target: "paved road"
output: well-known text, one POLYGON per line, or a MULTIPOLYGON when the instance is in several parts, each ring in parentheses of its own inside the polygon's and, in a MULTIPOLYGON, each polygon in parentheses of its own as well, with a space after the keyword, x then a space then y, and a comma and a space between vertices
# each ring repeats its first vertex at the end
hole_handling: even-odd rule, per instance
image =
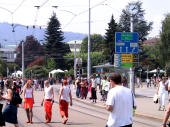
MULTIPOLYGON (((52 122, 48 124, 45 124, 44 122, 45 120, 44 115, 44 111, 43 107, 40 106, 42 98, 43 92, 39 91, 35 91, 35 104, 33 110, 34 114, 33 121, 35 123, 31 124, 28 124, 24 122, 27 121, 26 116, 26 114, 24 110, 21 105, 18 111, 18 118, 20 127, 65 127, 105 127, 108 117, 109 113, 103 108, 97 107, 92 103, 83 103, 80 101, 74 99, 73 102, 73 106, 71 107, 70 108, 69 112, 70 116, 67 125, 65 125, 61 124, 62 119, 61 118, 59 115, 58 100, 58 96, 59 86, 55 87, 55 102, 53 106, 53 113, 52 122)), ((161 123, 161 121, 153 119, 149 119, 145 117, 141 117, 135 116, 134 119, 134 127, 160 127, 161 123)), ((7 127, 13 127, 12 125, 8 124, 7 123, 7 127)))

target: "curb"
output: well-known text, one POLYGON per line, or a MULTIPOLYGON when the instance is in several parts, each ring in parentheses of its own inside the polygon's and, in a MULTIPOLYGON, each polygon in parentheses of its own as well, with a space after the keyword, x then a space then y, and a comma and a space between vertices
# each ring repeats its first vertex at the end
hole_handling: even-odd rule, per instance
MULTIPOLYGON (((100 104, 95 103, 97 104, 93 103, 89 102, 90 101, 83 100, 73 97, 73 100, 75 100, 83 103, 86 104, 93 106, 95 106, 101 108, 105 108, 105 106, 100 104)), ((137 112, 135 112, 135 115, 139 117, 145 117, 151 119, 160 120, 158 121, 163 121, 163 118, 159 118, 151 115, 139 113, 137 112)), ((169 121, 170 123, 170 120, 168 120, 169 121)))

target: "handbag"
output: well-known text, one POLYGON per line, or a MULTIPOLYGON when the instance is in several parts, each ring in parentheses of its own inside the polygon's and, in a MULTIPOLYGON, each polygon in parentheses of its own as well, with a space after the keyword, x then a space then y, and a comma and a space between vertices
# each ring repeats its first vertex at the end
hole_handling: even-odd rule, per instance
POLYGON ((158 102, 159 97, 157 96, 159 95, 155 94, 153 100, 156 105, 158 102))

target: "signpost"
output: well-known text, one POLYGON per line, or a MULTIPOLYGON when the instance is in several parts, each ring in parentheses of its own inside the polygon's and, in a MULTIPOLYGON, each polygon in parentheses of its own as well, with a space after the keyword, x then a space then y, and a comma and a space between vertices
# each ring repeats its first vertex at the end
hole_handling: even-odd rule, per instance
POLYGON ((118 53, 126 53, 137 54, 138 52, 138 39, 139 41, 138 37, 138 33, 136 32, 130 33, 132 32, 116 32, 115 37, 115 52, 118 53))
MULTIPOLYGON (((138 34, 137 32, 133 32, 133 28, 131 31, 132 32, 116 32, 115 35, 115 53, 116 53, 115 57, 115 61, 114 65, 117 67, 129 67, 130 69, 130 73, 129 71, 130 77, 130 87, 133 92, 134 92, 134 74, 133 67, 136 63, 137 65, 139 60, 138 55, 139 50, 138 47, 139 47, 138 45, 139 39, 138 34)), ((131 26, 132 28, 134 27, 132 26, 131 26)))
POLYGON ((131 67, 136 66, 137 63, 138 65, 139 57, 138 59, 138 54, 115 54, 114 57, 114 65, 117 67, 131 67))

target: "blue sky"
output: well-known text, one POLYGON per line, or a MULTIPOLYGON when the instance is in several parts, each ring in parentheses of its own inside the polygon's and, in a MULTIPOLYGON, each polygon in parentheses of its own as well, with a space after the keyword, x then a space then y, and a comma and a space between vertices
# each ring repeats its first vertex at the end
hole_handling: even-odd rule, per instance
MULTIPOLYGON (((69 31, 83 33, 88 33, 88 1, 90 0, 0 0, 0 22, 19 23, 19 24, 28 25, 36 25, 44 27, 46 27, 48 21, 52 13, 52 12, 56 12, 59 20, 62 26, 62 30, 65 31, 69 31), (37 12, 37 8, 33 6, 41 5, 42 6, 37 12), (51 7, 53 6, 58 6, 58 8, 56 9, 51 7)), ((95 6, 91 11, 91 34, 96 33, 104 35, 105 33, 105 29, 107 29, 112 13, 117 22, 119 21, 119 18, 121 14, 122 8, 123 10, 128 3, 129 2, 133 0, 91 0, 91 7, 95 6)), ((161 29, 161 22, 164 18, 166 13, 170 12, 170 0, 139 0, 143 2, 143 6, 142 6, 145 11, 145 18, 147 21, 151 21, 154 23, 153 26, 153 30, 150 32, 149 37, 153 37, 159 35, 159 33, 161 29)))

